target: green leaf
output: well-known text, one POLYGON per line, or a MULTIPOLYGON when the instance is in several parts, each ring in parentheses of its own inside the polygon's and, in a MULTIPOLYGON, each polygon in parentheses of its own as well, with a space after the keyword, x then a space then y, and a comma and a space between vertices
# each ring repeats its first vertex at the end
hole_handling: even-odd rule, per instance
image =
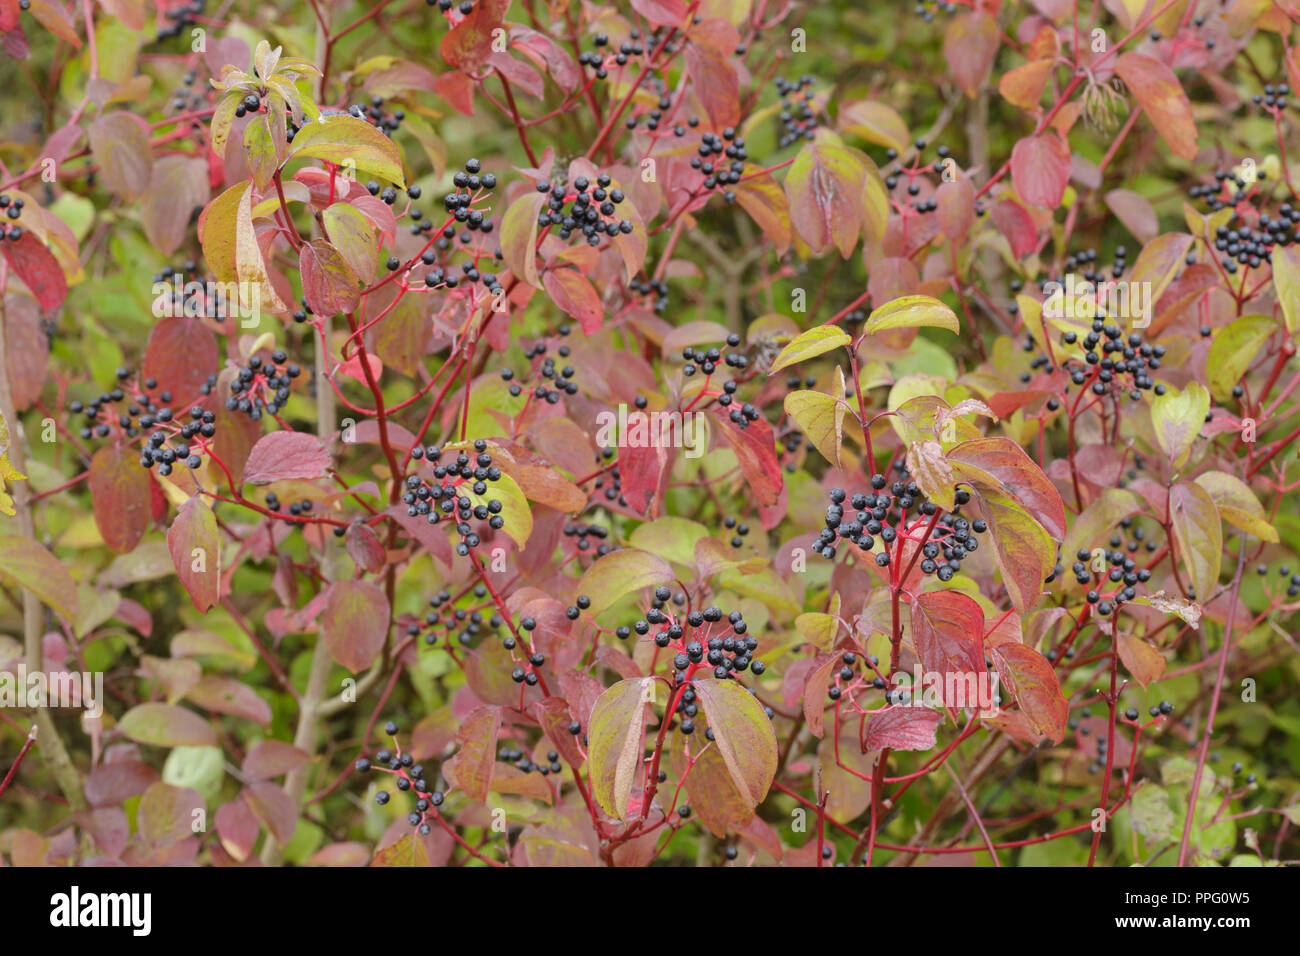
POLYGON ((1179 469, 1186 461, 1193 443, 1203 427, 1210 405, 1210 394, 1197 382, 1191 381, 1182 392, 1170 386, 1165 394, 1155 398, 1151 407, 1152 422, 1159 445, 1168 456, 1175 470, 1179 469))
POLYGON ((646 587, 672 582, 675 576, 669 563, 657 555, 637 548, 624 548, 601 557, 588 568, 578 583, 575 593, 588 595, 591 600, 590 614, 595 616, 612 606, 623 596, 646 587))
POLYGON ((290 145, 289 158, 315 158, 343 167, 365 172, 404 188, 405 182, 402 171, 401 154, 396 144, 368 122, 348 115, 333 115, 321 117, 301 127, 290 145))
POLYGON ((756 807, 765 798, 776 771, 778 759, 777 741, 772 724, 758 700, 736 681, 709 678, 692 682, 713 734, 713 741, 721 755, 733 782, 749 807, 756 807))
POLYGON ((431 865, 424 840, 413 832, 406 834, 392 844, 376 854, 368 865, 372 867, 427 867, 431 865))
POLYGON ((1300 246, 1292 244, 1276 249, 1273 254, 1273 281, 1279 305, 1284 316, 1288 334, 1294 336, 1300 332, 1300 246))
POLYGON ((502 219, 500 236, 503 256, 513 275, 536 288, 541 288, 536 259, 539 214, 546 203, 546 196, 531 191, 513 202, 506 211, 502 219))
POLYGON ((76 586, 67 570, 49 551, 36 541, 12 535, 0 536, 0 577, 30 591, 70 623, 76 620, 78 607, 76 586))
POLYGON ((837 367, 833 386, 834 394, 828 394, 809 389, 791 391, 786 396, 784 402, 785 411, 793 418, 808 439, 826 459, 837 467, 841 465, 841 449, 843 438, 843 424, 847 406, 844 401, 845 387, 843 371, 837 367))
POLYGON ((515 480, 508 475, 503 473, 497 481, 488 483, 486 494, 477 496, 469 487, 461 488, 462 494, 471 500, 473 507, 482 504, 487 505, 493 500, 500 501, 502 508, 499 515, 504 519, 503 531, 523 549, 532 533, 533 522, 532 511, 523 492, 515 480))
POLYGON ((790 365, 806 361, 837 348, 848 346, 853 339, 842 329, 833 325, 823 325, 803 332, 786 345, 778 355, 769 369, 769 373, 774 373, 790 365))
POLYGON ((893 329, 916 328, 925 326, 943 328, 955 333, 960 333, 960 325, 955 313, 940 301, 932 297, 923 295, 911 295, 896 299, 882 305, 872 311, 863 327, 864 334, 872 334, 893 329))
POLYGON ((1184 482, 1171 487, 1169 502, 1171 523, 1180 558, 1188 572, 1198 601, 1205 603, 1212 597, 1220 575, 1222 552, 1222 526, 1218 510, 1209 493, 1200 484, 1184 482))
POLYGON ((117 726, 125 736, 138 743, 167 747, 186 746, 217 746, 217 737, 209 723, 194 712, 182 707, 161 703, 145 703, 136 706, 123 715, 117 726))
POLYGON ((322 217, 330 241, 348 265, 357 279, 367 284, 373 281, 378 267, 379 246, 372 223, 356 208, 345 203, 335 203, 324 210, 322 217))
POLYGON ((603 692, 593 706, 588 728, 588 763, 593 797, 606 812, 620 820, 625 818, 633 786, 640 783, 640 766, 644 751, 643 739, 647 705, 654 702, 654 678, 621 680, 603 692))
POLYGON ((689 566, 695 563, 696 542, 709 538, 710 532, 703 524, 684 518, 673 516, 666 516, 642 524, 633 531, 627 542, 634 548, 649 552, 671 562, 689 566))
POLYGON ((1217 470, 1203 473, 1195 479, 1195 483, 1205 490, 1213 501, 1222 519, 1232 525, 1266 542, 1279 543, 1278 532, 1269 521, 1262 505, 1250 487, 1235 476, 1217 470))
POLYGON ((1240 384, 1247 370, 1256 357, 1260 349, 1278 327, 1276 320, 1267 315, 1251 315, 1238 318, 1225 328, 1216 333, 1211 343, 1206 364, 1208 384, 1215 399, 1222 401, 1230 399, 1233 387, 1240 384))

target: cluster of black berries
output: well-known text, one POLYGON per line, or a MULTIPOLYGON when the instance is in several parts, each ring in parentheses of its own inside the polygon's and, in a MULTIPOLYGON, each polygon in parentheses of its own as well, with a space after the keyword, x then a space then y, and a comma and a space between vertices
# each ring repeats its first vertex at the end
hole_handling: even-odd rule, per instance
MULTIPOLYGON (((682 353, 683 359, 686 363, 683 369, 683 374, 689 377, 695 374, 697 368, 707 376, 715 372, 720 361, 731 368, 744 369, 749 365, 746 355, 733 351, 724 354, 716 347, 705 350, 687 346, 682 353)), ((729 333, 726 342, 728 347, 734 349, 740 346, 741 340, 737 333, 729 333)))
POLYGON ((164 17, 172 23, 157 32, 156 39, 160 41, 180 36, 184 28, 195 23, 195 16, 204 12, 206 5, 206 0, 191 0, 191 2, 183 6, 170 8, 164 12, 164 17))
MULTIPOLYGON (((458 171, 453 177, 454 191, 443 196, 444 209, 458 222, 463 223, 472 231, 482 229, 486 220, 481 210, 472 209, 473 204, 497 187, 497 178, 493 173, 482 173, 481 161, 476 158, 470 158, 465 163, 462 171, 458 171)), ((490 225, 486 231, 491 231, 490 225)))
MULTIPOLYGON (((676 684, 688 683, 703 671, 710 671, 716 679, 727 679, 747 670, 758 676, 765 672, 765 663, 755 659, 759 641, 751 634, 740 610, 726 613, 716 605, 684 614, 668 604, 678 605, 669 587, 658 586, 650 610, 630 627, 621 625, 615 632, 619 639, 626 640, 634 633, 641 638, 653 634, 653 641, 658 648, 676 650, 672 663, 676 684)), ((694 709, 681 708, 684 718, 680 729, 687 734, 693 732, 694 709)), ((693 692, 688 690, 682 695, 680 703, 690 708, 693 704, 693 692)))
POLYGON ((246 414, 254 421, 260 420, 263 413, 274 416, 284 407, 290 397, 292 383, 301 373, 301 368, 296 364, 287 362, 287 354, 282 350, 275 350, 268 362, 257 356, 250 357, 245 365, 241 366, 230 386, 231 395, 226 401, 226 409, 246 414))
POLYGON ((587 177, 577 177, 569 188, 543 180, 537 183, 538 192, 549 194, 548 210, 541 213, 538 220, 541 227, 557 226, 559 238, 566 240, 576 231, 580 231, 590 246, 600 246, 602 236, 614 237, 633 232, 631 220, 615 218, 616 207, 627 198, 621 189, 611 188, 612 179, 608 174, 600 173, 593 188, 587 177))
POLYGON ((172 107, 174 111, 181 112, 187 109, 199 108, 208 103, 201 92, 196 91, 194 87, 198 74, 193 70, 188 70, 183 74, 181 85, 173 91, 172 107))
MULTIPOLYGON (((6 194, 0 194, 0 209, 7 220, 15 221, 20 218, 25 202, 21 197, 11 197, 6 194)), ((7 239, 11 241, 16 241, 22 237, 24 231, 21 226, 13 225, 6 229, 3 223, 0 223, 0 241, 7 239)))
MULTIPOLYGON (((563 394, 576 395, 580 388, 575 380, 576 368, 567 364, 557 369, 555 358, 547 355, 548 342, 543 339, 525 350, 525 358, 529 360, 544 356, 541 364, 531 370, 527 385, 531 390, 530 401, 533 397, 553 405, 559 402, 563 394)), ((508 389, 511 396, 518 397, 525 386, 517 382, 513 368, 504 368, 500 373, 502 379, 510 383, 508 389)), ((557 351, 561 359, 567 358, 572 354, 568 345, 560 345, 557 351)), ((566 324, 559 327, 559 335, 564 336, 570 335, 571 327, 566 324)))
POLYGON ((1287 108, 1287 97, 1290 91, 1287 83, 1276 85, 1270 83, 1264 85, 1262 94, 1256 94, 1252 96, 1252 102, 1257 105, 1261 105, 1274 110, 1281 111, 1287 108))
POLYGON ((155 285, 171 286, 170 291, 159 294, 152 303, 155 315, 207 317, 221 324, 228 314, 233 314, 239 308, 239 302, 228 296, 224 284, 213 284, 211 279, 199 272, 197 263, 188 259, 181 267, 166 266, 151 278, 155 285))
POLYGON ((503 474, 487 451, 487 442, 480 439, 474 442, 475 459, 460 451, 450 465, 440 464, 442 450, 433 445, 423 448, 417 446, 410 451, 412 459, 427 461, 437 482, 431 485, 418 475, 407 476, 403 501, 408 507, 408 516, 425 515, 429 524, 436 524, 445 516, 456 515, 456 529, 462 540, 456 546, 457 555, 464 556, 481 543, 481 538, 471 524, 471 520, 486 521, 491 530, 499 530, 504 526, 503 505, 498 499, 488 498, 490 484, 499 480, 503 474), (474 495, 478 502, 467 496, 466 490, 474 495))
MULTIPOLYGON (((432 645, 438 641, 437 629, 442 628, 449 642, 454 632, 461 646, 470 646, 474 640, 483 630, 485 624, 495 632, 500 628, 503 622, 499 614, 492 614, 486 621, 481 611, 471 611, 454 607, 450 592, 444 589, 428 600, 430 609, 424 617, 423 627, 429 629, 424 636, 425 644, 432 645)), ((423 628, 418 623, 407 627, 408 636, 417 636, 423 628)), ((486 597, 486 587, 480 583, 474 590, 475 597, 486 597)))
POLYGON ((635 294, 653 297, 651 301, 651 310, 659 316, 665 313, 669 304, 669 288, 666 281, 659 279, 643 280, 635 279, 629 283, 629 290, 635 294))
POLYGON ((951 160, 955 162, 948 147, 943 145, 937 147, 936 153, 939 159, 932 164, 920 165, 919 160, 920 153, 926 149, 927 143, 925 139, 916 139, 914 145, 918 154, 911 167, 904 168, 898 161, 899 152, 892 147, 886 150, 886 157, 893 164, 886 169, 885 186, 892 191, 899 187, 901 181, 900 177, 906 177, 908 183, 904 188, 909 200, 911 210, 923 214, 933 212, 937 209, 937 200, 933 198, 922 200, 916 199, 922 189, 917 179, 930 172, 942 176, 946 164, 951 160))
MULTIPOLYGON (((311 500, 304 499, 298 502, 290 503, 287 509, 288 516, 283 519, 286 523, 292 525, 297 523, 294 519, 308 515, 312 512, 313 504, 311 500)), ((266 510, 278 513, 282 511, 283 504, 274 492, 268 492, 265 501, 266 510)))
POLYGON ((1274 247, 1287 245, 1300 239, 1300 211, 1285 203, 1279 211, 1282 218, 1274 219, 1265 214, 1259 216, 1257 229, 1223 226, 1216 229, 1215 250, 1226 254, 1221 263, 1227 272, 1236 273, 1239 264, 1255 269, 1263 263, 1272 264, 1272 251, 1274 247))
MULTIPOLYGON (((382 749, 375 754, 374 762, 362 756, 355 762, 355 769, 363 774, 373 770, 394 775, 396 789, 401 792, 411 792, 414 798, 414 809, 408 816, 408 821, 422 836, 431 832, 430 821, 446 798, 444 792, 430 789, 423 766, 415 763, 411 754, 403 753, 396 739, 399 727, 391 720, 386 724, 385 732, 394 738, 394 750, 382 749)), ((391 795, 389 791, 381 790, 376 795, 376 803, 382 806, 390 803, 391 795)))
POLYGON ((955 491, 954 507, 935 518, 941 508, 928 499, 914 481, 910 481, 905 470, 900 470, 901 478, 891 483, 880 472, 871 477, 872 492, 855 494, 850 499, 844 489, 834 488, 829 493, 831 504, 826 511, 825 526, 813 548, 830 560, 836 556, 836 542, 844 538, 864 551, 873 550, 877 535, 886 548, 876 554, 876 564, 886 568, 891 562, 890 547, 901 533, 906 534, 922 525, 933 526, 924 543, 919 567, 923 574, 933 574, 943 581, 949 581, 960 569, 963 559, 979 548, 978 536, 988 531, 987 523, 982 519, 970 520, 961 515, 961 507, 970 501, 970 492, 962 488, 955 491), (848 521, 845 502, 856 512, 848 521))
POLYGON ((511 764, 524 773, 536 772, 543 776, 553 773, 560 773, 564 770, 558 752, 553 750, 548 751, 546 755, 546 763, 534 763, 525 752, 516 748, 502 748, 498 753, 498 760, 511 764))
POLYGON ((613 550, 609 544, 605 543, 608 538, 609 530, 603 526, 583 523, 566 523, 563 528, 563 534, 567 537, 576 538, 575 545, 578 551, 588 551, 591 546, 590 538, 595 538, 602 543, 597 545, 595 552, 596 556, 603 556, 613 550))
MULTIPOLYGON (((691 166, 703 175, 702 185, 705 190, 712 190, 720 186, 734 185, 740 182, 744 168, 744 160, 748 157, 744 139, 737 136, 737 131, 732 127, 726 127, 721 134, 703 133, 697 156, 692 158, 691 166)), ((735 201, 735 193, 728 189, 723 195, 727 202, 735 201)))
POLYGON ((814 107, 812 87, 815 78, 808 75, 802 75, 796 81, 778 77, 775 82, 781 101, 782 109, 780 115, 783 131, 779 141, 779 147, 783 148, 797 142, 801 139, 812 140, 819 121, 814 107))
MULTIPOLYGON (((608 69, 605 64, 606 56, 605 50, 609 44, 609 38, 607 34, 602 32, 595 35, 592 41, 593 49, 579 52, 578 63, 583 66, 593 68, 596 79, 605 79, 608 75, 608 69)), ((615 56, 621 57, 620 66, 627 62, 627 54, 621 52, 615 56)))
POLYGON ((840 665, 827 689, 827 697, 833 701, 839 701, 847 695, 849 700, 855 700, 858 691, 875 690, 886 690, 886 704, 903 706, 910 701, 910 692, 904 688, 892 686, 879 670, 879 659, 877 655, 864 655, 854 651, 843 651, 840 658, 840 665))
MULTIPOLYGON (((657 133, 667 111, 672 110, 672 97, 665 94, 660 96, 655 108, 644 114, 636 114, 630 117, 625 121, 625 125, 628 130, 636 130, 641 124, 641 120, 644 115, 646 131, 657 133)), ((672 134, 677 138, 685 137, 687 128, 696 129, 700 124, 700 117, 691 115, 685 125, 679 123, 672 126, 672 134)), ((668 135, 665 133, 657 135, 668 135)))
POLYGON ((390 136, 400 128, 402 122, 405 118, 405 112, 401 108, 387 112, 380 108, 384 105, 384 98, 376 95, 371 97, 370 106, 352 105, 349 110, 350 115, 365 120, 385 134, 390 136))
MULTIPOLYGON (((620 469, 618 465, 614 465, 609 471, 605 472, 595 479, 594 487, 602 492, 606 500, 617 503, 622 506, 627 506, 627 501, 621 490, 621 480, 620 469)), ((615 454, 614 448, 606 448, 595 454, 595 463, 600 465, 612 459, 615 454)), ((644 397, 638 397, 636 404, 637 408, 643 409, 647 406, 644 397)))
POLYGON ((157 425, 166 426, 168 430, 159 430, 152 433, 141 458, 141 465, 146 468, 158 463, 160 474, 170 474, 170 466, 173 461, 183 461, 191 470, 200 466, 202 460, 196 451, 206 451, 209 442, 215 435, 215 414, 196 405, 189 409, 189 421, 179 424, 169 416, 164 418, 164 413, 169 413, 170 409, 161 409, 156 416, 157 425), (166 442, 170 439, 180 439, 168 448, 166 442))
POLYGON ((943 0, 926 0, 926 2, 918 3, 914 6, 914 13, 920 16, 925 23, 933 22, 935 13, 952 14, 957 8, 957 4, 943 0))
POLYGON ((442 13, 450 13, 454 12, 460 15, 460 18, 467 16, 473 11, 474 5, 473 0, 425 0, 428 6, 437 6, 442 13))
POLYGON ((1130 400, 1140 400, 1143 391, 1150 390, 1159 396, 1166 392, 1165 386, 1155 382, 1150 373, 1160 368, 1165 351, 1164 346, 1147 344, 1140 333, 1132 332, 1125 338, 1118 325, 1106 322, 1100 314, 1092 323, 1092 330, 1080 341, 1076 332, 1066 332, 1061 339, 1064 346, 1079 345, 1084 351, 1083 362, 1071 356, 1063 362, 1063 367, 1070 375, 1070 383, 1076 386, 1086 386, 1091 380, 1091 391, 1099 397, 1115 389, 1127 387, 1130 400))
MULTIPOLYGON (((1107 583, 1116 586, 1106 593, 1091 588, 1085 597, 1088 603, 1096 606, 1097 613, 1102 616, 1108 616, 1122 604, 1136 597, 1136 585, 1148 582, 1151 576, 1150 570, 1138 567, 1134 559, 1118 548, 1116 538, 1111 538, 1113 549, 1104 552, 1107 568, 1104 572, 1097 572, 1096 583, 1104 589, 1107 583)), ((1072 569, 1077 583, 1087 585, 1094 583, 1094 574, 1091 568, 1092 552, 1081 548, 1076 554, 1072 569)))
POLYGON ((159 386, 155 378, 144 379, 143 388, 132 387, 133 373, 123 367, 116 370, 117 386, 86 403, 75 400, 69 403, 68 410, 73 414, 85 414, 85 423, 79 432, 83 439, 106 438, 116 431, 128 438, 134 438, 158 424, 172 421, 173 413, 168 406, 172 400, 171 391, 163 390, 155 398, 151 393, 159 386), (125 409, 117 409, 117 403, 127 401, 128 391, 133 395, 125 409))
POLYGON ((733 516, 728 516, 723 523, 725 528, 734 532, 729 542, 733 548, 738 548, 742 547, 744 537, 748 535, 750 529, 748 524, 743 522, 739 522, 737 518, 733 516))

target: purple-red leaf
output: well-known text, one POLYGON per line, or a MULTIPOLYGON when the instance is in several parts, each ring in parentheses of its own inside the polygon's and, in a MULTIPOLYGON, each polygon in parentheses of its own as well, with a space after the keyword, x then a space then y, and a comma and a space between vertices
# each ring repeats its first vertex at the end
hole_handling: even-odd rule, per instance
POLYGON ((314 479, 324 476, 331 462, 331 455, 318 438, 306 433, 287 431, 280 431, 264 436, 252 449, 245 464, 242 481, 257 485, 263 485, 286 479, 314 479))

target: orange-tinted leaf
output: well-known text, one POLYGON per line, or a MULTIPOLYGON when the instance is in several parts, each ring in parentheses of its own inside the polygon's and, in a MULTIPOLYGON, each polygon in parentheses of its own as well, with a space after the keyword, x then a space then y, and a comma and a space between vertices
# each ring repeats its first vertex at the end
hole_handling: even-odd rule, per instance
POLYGON ((373 663, 382 650, 388 634, 390 611, 387 598, 380 588, 368 581, 346 580, 330 585, 328 598, 320 619, 321 634, 334 660, 353 673, 358 673, 373 663))
POLYGON ((1139 53, 1130 51, 1121 54, 1115 62, 1115 71, 1131 91, 1166 143, 1175 155, 1186 160, 1195 159, 1197 152, 1197 131, 1190 102, 1172 69, 1160 61, 1139 53))
POLYGON ((121 446, 114 445, 101 448, 92 457, 89 472, 89 481, 96 525, 106 545, 120 553, 131 552, 139 542, 148 526, 150 515, 150 473, 140 466, 139 455, 121 446))
POLYGON ((210 507, 197 495, 182 505, 167 534, 167 548, 177 573, 195 607, 203 613, 218 603, 220 596, 220 539, 215 517, 210 507))
POLYGON ((1003 684, 1015 699, 1032 730, 1049 737, 1059 744, 1064 737, 1068 713, 1068 705, 1064 697, 1055 671, 1049 662, 1036 650, 1024 644, 1009 642, 989 647, 988 652, 1003 684))

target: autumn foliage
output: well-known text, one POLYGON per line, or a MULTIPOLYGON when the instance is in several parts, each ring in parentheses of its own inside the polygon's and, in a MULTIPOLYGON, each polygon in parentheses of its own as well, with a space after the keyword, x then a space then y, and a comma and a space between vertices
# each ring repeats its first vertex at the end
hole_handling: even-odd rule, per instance
POLYGON ((762 0, 391 0, 210 4, 172 0, 0 0, 0 849, 8 864, 516 866, 779 865, 1278 865, 1297 857, 1296 643, 1300 536, 1293 496, 1300 399, 1300 198, 1293 185, 1299 6, 1290 0, 964 0, 883 5, 762 0))

